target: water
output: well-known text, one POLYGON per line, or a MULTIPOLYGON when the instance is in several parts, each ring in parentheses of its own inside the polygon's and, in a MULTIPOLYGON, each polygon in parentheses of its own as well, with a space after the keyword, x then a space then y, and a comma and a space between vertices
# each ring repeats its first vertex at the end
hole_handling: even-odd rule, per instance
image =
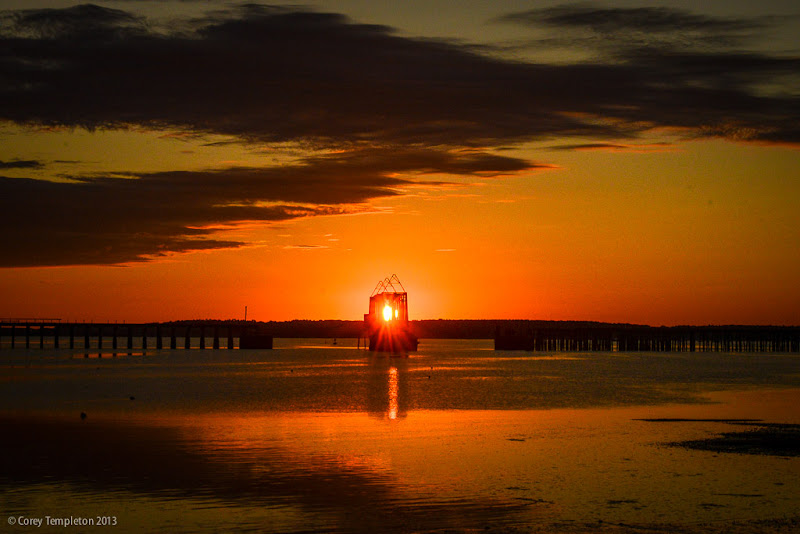
MULTIPOLYGON (((600 523, 696 525, 779 518, 796 513, 796 495, 800 494, 800 458, 771 454, 734 454, 668 445, 752 428, 723 420, 759 419, 772 423, 800 423, 800 359, 797 355, 629 353, 549 354, 493 351, 491 341, 422 341, 419 352, 403 359, 356 350, 353 340, 276 340, 274 351, 189 350, 104 353, 14 349, 0 351, 0 427, 3 431, 0 471, 0 511, 10 518, 73 517, 116 522, 113 532, 167 531, 378 532, 552 529, 592 530, 600 523)), ((9 529, 21 531, 35 527, 15 525, 9 529)))

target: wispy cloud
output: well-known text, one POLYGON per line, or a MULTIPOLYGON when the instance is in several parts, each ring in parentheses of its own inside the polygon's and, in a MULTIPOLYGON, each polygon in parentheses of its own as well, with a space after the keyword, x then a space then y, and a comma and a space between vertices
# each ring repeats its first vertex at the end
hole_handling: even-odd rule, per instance
POLYGON ((0 170, 17 169, 38 169, 44 167, 44 165, 42 162, 34 160, 18 160, 4 161, 0 160, 0 170))
POLYGON ((574 144, 556 145, 548 148, 553 150, 566 151, 596 151, 619 152, 631 152, 640 153, 663 152, 673 149, 672 144, 668 143, 630 144, 604 143, 586 143, 574 144))
POLYGON ((512 13, 499 17, 499 21, 552 26, 559 28, 583 28, 606 34, 617 35, 621 32, 645 32, 649 34, 663 34, 672 36, 676 33, 697 32, 706 35, 748 35, 754 31, 763 29, 770 23, 768 18, 750 18, 716 17, 693 13, 682 9, 666 7, 609 7, 587 3, 577 3, 512 13))
POLYGON ((301 244, 299 245, 287 245, 282 248, 287 249, 311 250, 323 250, 331 248, 325 245, 309 245, 301 244))

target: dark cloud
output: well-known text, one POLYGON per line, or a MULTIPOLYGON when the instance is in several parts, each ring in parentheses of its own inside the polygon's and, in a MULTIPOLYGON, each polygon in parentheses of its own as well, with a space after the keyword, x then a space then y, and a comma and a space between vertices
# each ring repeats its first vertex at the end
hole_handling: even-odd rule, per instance
MULTIPOLYGON (((465 175, 493 174, 535 168, 534 164, 517 159, 474 152, 464 154, 418 149, 406 151, 369 149, 309 158, 293 165, 265 168, 239 167, 200 171, 171 171, 141 174, 117 173, 72 176, 68 183, 28 179, 0 177, 0 227, 11 230, 0 233, 0 267, 121 263, 143 261, 172 253, 245 246, 244 242, 219 239, 220 232, 247 222, 269 223, 310 216, 343 214, 364 211, 360 204, 374 198, 399 194, 401 188, 420 184, 393 176, 399 168, 405 173, 422 175, 436 172, 465 175)), ((423 182, 437 186, 441 182, 423 182)))
POLYGON ((575 138, 582 143, 626 143, 649 131, 665 127, 691 137, 712 137, 764 143, 800 143, 800 102, 796 86, 800 63, 796 57, 770 55, 740 47, 752 33, 768 30, 765 19, 723 19, 666 9, 602 9, 575 5, 513 14, 502 19, 554 29, 574 46, 593 46, 599 39, 586 41, 586 32, 594 32, 609 44, 597 61, 568 64, 529 63, 502 59, 468 45, 398 36, 388 27, 355 23, 340 14, 250 5, 164 26, 120 10, 87 5, 63 9, 7 11, 0 14, 0 120, 36 127, 147 128, 195 136, 222 134, 242 142, 275 143, 342 151, 276 168, 235 168, 197 172, 169 170, 160 173, 75 176, 72 184, 5 178, 0 183, 3 228, 17 229, 3 236, 3 266, 133 262, 164 253, 244 245, 217 238, 211 227, 351 211, 355 204, 396 193, 411 182, 396 175, 452 174, 485 177, 532 170, 537 164, 494 154, 490 151, 533 140, 575 138))
POLYGON ((3 33, 23 38, 55 40, 69 38, 100 42, 143 34, 147 31, 144 19, 121 10, 111 9, 89 4, 60 9, 34 9, 15 11, 7 11, 0 14, 0 22, 3 33))
POLYGON ((38 169, 44 166, 41 162, 34 160, 20 160, 4 161, 0 160, 0 170, 15 169, 38 169))
MULTIPOLYGON (((766 37, 777 21, 774 17, 742 18, 725 18, 700 15, 679 9, 655 7, 635 8, 608 8, 587 4, 573 4, 507 14, 496 21, 518 23, 553 32, 550 36, 529 42, 529 46, 569 48, 592 55, 593 72, 586 71, 587 112, 593 117, 619 121, 620 131, 627 125, 633 135, 652 128, 666 127, 680 129, 688 138, 717 137, 739 141, 796 144, 798 139, 796 124, 800 116, 800 100, 797 89, 800 78, 800 58, 792 55, 773 55, 748 49, 743 45, 766 37), (608 98, 615 91, 619 99, 608 98)), ((566 72, 576 66, 562 65, 561 71, 566 72)))
MULTIPOLYGON (((132 125, 231 135, 243 140, 265 142, 305 142, 337 147, 343 144, 489 146, 560 136, 620 139, 660 126, 692 129, 695 135, 728 137, 733 124, 756 140, 794 139, 799 103, 792 90, 781 96, 766 96, 754 88, 771 84, 786 86, 785 75, 797 75, 799 60, 750 52, 704 51, 691 46, 679 50, 633 46, 619 50, 614 61, 569 65, 530 64, 501 60, 458 44, 396 36, 388 27, 353 23, 341 15, 250 6, 175 25, 179 30, 148 31, 145 22, 124 12, 88 5, 62 10, 30 10, 5 14, 0 49, 0 118, 23 124, 109 128, 132 125)), ((762 21, 726 20, 666 9, 622 10, 570 6, 506 16, 560 29, 595 27, 607 33, 635 30, 670 36, 669 28, 688 27, 701 35, 726 35, 758 27, 762 21)))
POLYGON ((4 83, 0 90, 0 117, 23 124, 109 128, 134 126, 178 128, 194 132, 226 134, 250 141, 271 142, 300 141, 332 146, 350 143, 465 145, 477 146, 565 133, 608 136, 617 134, 613 128, 584 121, 553 111, 552 102, 537 100, 537 89, 546 73, 529 66, 500 62, 452 44, 396 37, 385 27, 351 23, 339 14, 299 12, 251 6, 225 19, 192 21, 192 32, 139 34, 121 32, 115 16, 97 17, 94 9, 65 13, 72 29, 75 17, 84 12, 92 27, 106 25, 86 35, 66 30, 62 36, 48 9, 49 31, 43 32, 40 24, 33 29, 48 36, 25 38, 28 15, 14 27, 17 33, 0 40, 0 62, 4 83))
POLYGON ((497 155, 477 150, 466 150, 450 151, 410 147, 402 149, 360 149, 328 155, 321 158, 306 158, 306 162, 333 169, 356 169, 378 173, 393 172, 427 174, 439 173, 446 174, 480 176, 494 176, 551 167, 549 165, 537 163, 518 158, 497 155))

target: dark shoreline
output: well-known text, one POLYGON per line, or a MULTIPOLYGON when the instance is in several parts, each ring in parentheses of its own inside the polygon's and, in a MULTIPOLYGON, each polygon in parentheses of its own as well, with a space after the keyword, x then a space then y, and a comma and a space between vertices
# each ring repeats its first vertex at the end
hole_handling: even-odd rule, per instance
MULTIPOLYGON (((800 326, 774 325, 701 325, 655 326, 626 323, 610 323, 594 321, 519 320, 509 319, 421 319, 409 321, 415 336, 421 339, 495 339, 498 330, 516 330, 521 332, 534 329, 573 330, 583 329, 615 331, 670 331, 684 329, 694 329, 740 331, 747 331, 759 333, 780 332, 789 332, 800 336, 800 326)), ((261 331, 276 338, 356 338, 363 334, 364 321, 342 320, 293 320, 289 321, 247 321, 261 331)), ((236 323, 243 321, 206 319, 204 320, 185 320, 160 323, 167 325, 204 324, 209 326, 236 323)))

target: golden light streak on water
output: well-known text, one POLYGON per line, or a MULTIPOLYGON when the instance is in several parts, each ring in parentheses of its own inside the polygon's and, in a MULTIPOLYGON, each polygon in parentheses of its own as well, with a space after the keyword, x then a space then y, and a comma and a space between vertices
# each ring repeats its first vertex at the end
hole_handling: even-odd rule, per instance
POLYGON ((399 408, 398 397, 399 391, 398 372, 396 367, 391 367, 389 370, 389 381, 388 396, 389 400, 388 417, 391 421, 397 419, 399 408))

